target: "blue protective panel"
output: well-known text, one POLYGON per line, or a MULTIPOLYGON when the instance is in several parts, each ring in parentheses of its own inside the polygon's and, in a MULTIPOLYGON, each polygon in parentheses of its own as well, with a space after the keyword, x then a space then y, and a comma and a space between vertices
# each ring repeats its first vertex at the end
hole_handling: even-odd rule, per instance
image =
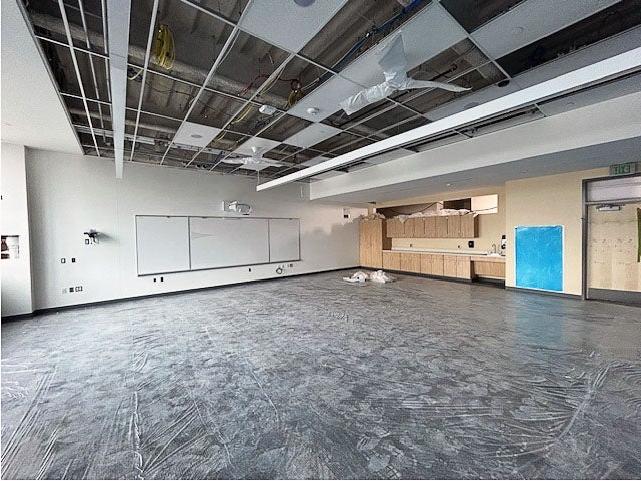
POLYGON ((562 291, 563 287, 563 231, 562 226, 517 226, 515 236, 516 266, 516 287, 556 291, 562 291))

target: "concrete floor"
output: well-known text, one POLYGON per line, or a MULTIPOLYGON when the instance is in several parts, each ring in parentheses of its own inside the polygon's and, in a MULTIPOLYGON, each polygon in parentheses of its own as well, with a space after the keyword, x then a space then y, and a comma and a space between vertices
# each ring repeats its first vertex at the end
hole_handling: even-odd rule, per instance
POLYGON ((2 325, 2 478, 621 478, 641 477, 641 309, 511 292, 492 287, 452 283, 407 276, 390 285, 351 286, 339 280, 344 273, 334 272, 51 314, 2 325))

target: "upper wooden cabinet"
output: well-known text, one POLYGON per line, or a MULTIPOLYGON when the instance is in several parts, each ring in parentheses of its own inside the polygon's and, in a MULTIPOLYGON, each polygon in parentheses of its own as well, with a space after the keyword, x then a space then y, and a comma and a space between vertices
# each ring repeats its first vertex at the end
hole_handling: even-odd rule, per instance
POLYGON ((403 223, 397 218, 392 218, 385 221, 387 227, 386 234, 388 238, 474 238, 478 236, 478 217, 472 214, 467 214, 463 215, 419 217, 414 217, 406 218, 403 223))

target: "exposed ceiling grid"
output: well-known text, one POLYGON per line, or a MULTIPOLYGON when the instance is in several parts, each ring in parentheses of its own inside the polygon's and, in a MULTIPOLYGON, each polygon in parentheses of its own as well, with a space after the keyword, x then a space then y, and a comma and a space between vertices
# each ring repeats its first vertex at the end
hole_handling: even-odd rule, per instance
MULTIPOLYGON (((47 5, 51 0, 32 0, 27 8, 36 30, 35 36, 55 54, 49 60, 70 79, 75 66, 80 92, 70 86, 63 75, 56 81, 84 146, 90 141, 98 155, 113 151, 110 138, 117 137, 116 123, 120 115, 130 160, 149 163, 160 154, 150 149, 149 139, 165 151, 159 164, 240 173, 245 166, 230 166, 224 160, 251 151, 252 144, 268 150, 280 165, 264 168, 263 177, 282 175, 322 156, 328 159, 441 118, 448 105, 473 108, 487 91, 489 100, 525 87, 509 75, 499 57, 619 3, 628 5, 632 0, 566 0, 555 5, 555 15, 550 15, 547 0, 489 0, 481 6, 460 8, 455 0, 412 1, 408 9, 393 1, 362 0, 358 8, 346 0, 327 0, 303 9, 290 0, 259 1, 241 0, 219 3, 217 7, 192 0, 142 0, 132 12, 128 57, 121 66, 131 72, 129 80, 112 79, 112 89, 127 89, 127 103, 122 107, 114 103, 109 86, 109 73, 95 69, 94 56, 107 66, 107 23, 114 10, 105 8, 110 0, 83 3, 79 0, 65 0, 72 23, 61 21, 47 5), (454 94, 432 89, 399 92, 352 115, 339 114, 338 101, 383 79, 375 57, 376 45, 398 30, 402 31, 412 78, 443 81, 471 87, 472 91, 454 94), (158 24, 166 23, 176 31, 177 56, 174 68, 168 70, 152 65, 150 53, 157 10, 158 24), (204 137, 190 147, 176 140, 193 123, 221 132, 207 145, 204 137), (302 85, 300 97, 284 105, 289 83, 295 80, 302 85), (271 117, 257 111, 263 103, 276 108, 271 117), (149 32, 133 28, 147 22, 152 12, 149 32), (58 50, 61 46, 70 53, 71 62, 58 50), (81 108, 88 120, 77 123, 81 108), (363 27, 364 17, 371 17, 372 26, 363 27), (86 88, 93 90, 95 98, 86 97, 86 88), (100 119, 100 129, 96 129, 91 119, 100 119), (306 111, 316 106, 318 114, 306 111), (111 116, 103 114, 108 105, 111 116), (483 14, 481 22, 473 16, 483 14), (508 86, 495 87, 501 81, 508 86)), ((469 138, 470 132, 451 129, 454 138, 469 138)), ((117 159, 119 141, 114 141, 117 159)))

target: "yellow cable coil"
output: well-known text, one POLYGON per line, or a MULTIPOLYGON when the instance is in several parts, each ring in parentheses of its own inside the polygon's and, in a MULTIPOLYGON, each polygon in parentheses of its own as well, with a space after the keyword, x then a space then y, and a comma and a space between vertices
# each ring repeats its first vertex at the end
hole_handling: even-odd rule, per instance
POLYGON ((154 46, 154 53, 155 63, 159 66, 168 70, 172 68, 175 58, 174 40, 172 32, 167 25, 161 24, 158 29, 156 34, 154 46))

